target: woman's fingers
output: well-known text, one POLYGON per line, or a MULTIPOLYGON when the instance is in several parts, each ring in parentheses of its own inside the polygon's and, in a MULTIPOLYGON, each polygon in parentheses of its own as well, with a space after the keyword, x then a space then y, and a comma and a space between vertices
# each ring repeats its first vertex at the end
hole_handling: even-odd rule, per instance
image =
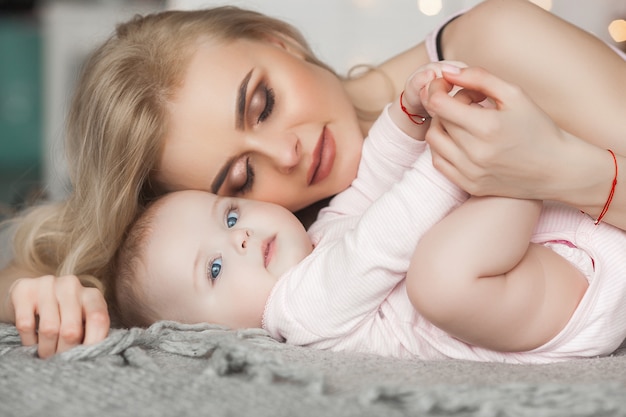
POLYGON ((85 331, 83 343, 87 345, 98 343, 107 337, 110 327, 110 319, 105 299, 100 290, 93 288, 85 288, 82 294, 82 305, 85 322, 85 331))
POLYGON ((431 148, 432 157, 432 161, 435 168, 451 181, 467 191, 468 179, 462 172, 475 172, 476 168, 465 156, 463 150, 457 146, 439 117, 434 117, 426 136, 426 140, 431 148), (464 170, 460 171, 458 168, 459 164, 463 164, 464 170))
POLYGON ((481 120, 489 116, 485 112, 485 108, 480 106, 473 106, 470 104, 482 102, 486 98, 482 93, 470 90, 461 89, 452 96, 449 93, 448 81, 437 79, 430 83, 428 91, 428 97, 426 101, 425 106, 429 114, 438 116, 446 122, 454 121, 454 124, 463 130, 473 134, 477 127, 481 127, 481 120))
POLYGON ((56 300, 58 303, 60 314, 60 327, 58 339, 58 343, 56 347, 56 353, 63 352, 81 343, 83 339, 83 322, 80 292, 84 289, 77 277, 72 275, 57 277, 55 288, 56 292, 56 300))
POLYGON ((15 324, 23 345, 28 346, 34 345, 38 343, 37 328, 37 302, 36 287, 28 284, 30 284, 30 279, 19 279, 13 283, 9 293, 10 308, 14 310, 15 324))
POLYGON ((36 291, 38 300, 36 310, 39 319, 37 325, 38 345, 38 353, 41 358, 46 358, 56 354, 61 321, 60 317, 59 306, 56 297, 54 286, 55 277, 49 276, 42 280, 36 291))
POLYGON ((482 94, 485 97, 490 97, 498 105, 507 101, 510 94, 515 92, 517 88, 492 74, 480 67, 468 67, 456 73, 444 73, 443 76, 447 81, 460 87, 469 90, 482 94))
POLYGON ((472 195, 495 195, 525 198, 536 195, 536 191, 543 183, 543 179, 550 174, 551 157, 561 142, 563 133, 543 110, 537 106, 521 88, 506 82, 479 68, 467 68, 456 74, 443 74, 446 81, 462 88, 454 95, 447 94, 447 85, 440 85, 437 79, 430 84, 428 101, 425 106, 428 111, 436 114, 439 125, 432 123, 426 139, 433 150, 433 163, 447 177, 457 185, 472 195), (488 100, 476 103, 487 95, 488 100))

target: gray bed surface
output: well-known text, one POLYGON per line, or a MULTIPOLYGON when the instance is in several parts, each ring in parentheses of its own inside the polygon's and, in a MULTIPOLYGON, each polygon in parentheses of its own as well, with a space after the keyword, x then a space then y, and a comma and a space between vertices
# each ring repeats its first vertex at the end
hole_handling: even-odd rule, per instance
POLYGON ((626 416, 626 348, 622 347, 611 356, 544 365, 518 365, 451 360, 445 361, 400 360, 365 354, 329 352, 291 346, 276 342, 260 330, 233 331, 209 325, 190 326, 161 321, 148 329, 113 329, 106 340, 94 346, 81 346, 47 360, 37 359, 35 347, 21 347, 15 326, 0 324, 0 416, 284 416, 571 416, 626 416))

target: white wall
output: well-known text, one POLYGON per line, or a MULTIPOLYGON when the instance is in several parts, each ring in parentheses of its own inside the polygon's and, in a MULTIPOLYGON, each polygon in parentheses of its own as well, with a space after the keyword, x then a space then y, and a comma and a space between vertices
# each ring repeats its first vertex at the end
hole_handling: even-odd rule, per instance
POLYGON ((581 27, 594 34, 606 42, 611 43, 624 49, 623 41, 620 46, 612 40, 608 31, 608 26, 611 21, 617 19, 626 19, 626 0, 554 0, 552 10, 553 13, 581 27))
POLYGON ((168 8, 189 9, 227 4, 234 5, 259 11, 285 20, 301 30, 318 56, 340 73, 344 73, 357 64, 376 64, 420 42, 444 17, 462 8, 475 4, 478 0, 434 1, 441 3, 441 10, 437 15, 427 16, 419 11, 418 0, 318 0, 309 1, 276 0, 171 0, 167 2, 168 8))
MULTIPOLYGON (((303 32, 320 58, 342 73, 356 64, 375 64, 418 43, 445 17, 457 11, 478 4, 480 0, 272 0, 167 0, 167 8, 189 9, 227 4, 254 9, 285 20, 293 24, 303 32), (441 10, 437 15, 427 16, 420 12, 418 6, 419 2, 441 3, 441 10)), ((609 23, 616 18, 626 18, 626 0, 532 0, 557 15, 593 33, 607 42, 611 41, 607 28, 609 23)))

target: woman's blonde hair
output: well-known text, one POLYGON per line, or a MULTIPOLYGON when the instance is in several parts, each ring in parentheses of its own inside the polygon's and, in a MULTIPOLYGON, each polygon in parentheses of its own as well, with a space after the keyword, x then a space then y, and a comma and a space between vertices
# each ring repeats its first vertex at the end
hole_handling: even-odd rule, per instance
POLYGON ((256 12, 228 6, 211 9, 191 11, 168 11, 135 18, 117 27, 115 33, 91 55, 84 67, 75 91, 68 116, 66 146, 72 191, 67 201, 36 206, 21 216, 14 239, 15 260, 18 265, 43 274, 91 275, 102 279, 105 285, 112 273, 112 259, 128 228, 141 208, 162 192, 154 177, 168 123, 167 103, 172 100, 182 80, 183 74, 196 42, 202 37, 225 42, 243 38, 256 40, 279 39, 301 53, 307 61, 331 70, 316 58, 300 32, 289 24, 256 12))

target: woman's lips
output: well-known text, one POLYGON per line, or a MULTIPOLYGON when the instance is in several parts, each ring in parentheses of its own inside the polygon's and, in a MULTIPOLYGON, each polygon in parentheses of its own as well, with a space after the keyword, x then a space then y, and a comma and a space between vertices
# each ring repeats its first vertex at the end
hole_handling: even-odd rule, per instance
POLYGON ((336 147, 334 138, 330 130, 324 127, 312 155, 312 162, 308 174, 308 185, 313 185, 322 181, 328 177, 333 167, 335 157, 336 147))
POLYGON ((265 241, 264 241, 262 249, 263 251, 264 263, 264 267, 267 268, 271 261, 273 257, 275 250, 275 242, 276 236, 273 236, 265 241))

